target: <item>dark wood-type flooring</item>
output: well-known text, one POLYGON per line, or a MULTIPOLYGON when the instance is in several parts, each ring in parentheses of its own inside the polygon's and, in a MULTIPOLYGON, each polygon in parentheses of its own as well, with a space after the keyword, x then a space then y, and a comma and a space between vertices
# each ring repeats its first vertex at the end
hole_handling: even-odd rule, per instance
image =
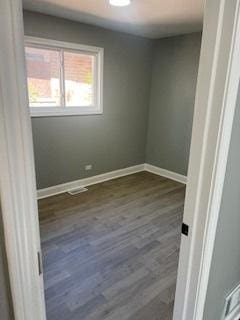
POLYGON ((44 268, 44 276, 47 316, 47 320, 171 320, 172 316, 180 241, 180 232, 182 220, 185 186, 181 184, 146 172, 139 173, 91 186, 87 192, 74 196, 64 194, 44 199, 39 201, 39 212, 44 268))

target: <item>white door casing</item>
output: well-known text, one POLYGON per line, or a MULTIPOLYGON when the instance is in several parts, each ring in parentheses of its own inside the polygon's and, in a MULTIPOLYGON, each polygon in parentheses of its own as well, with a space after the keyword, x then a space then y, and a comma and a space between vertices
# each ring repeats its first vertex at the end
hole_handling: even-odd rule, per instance
POLYGON ((188 178, 184 214, 184 222, 190 226, 189 237, 182 235, 176 295, 175 296, 174 320, 203 320, 204 307, 218 219, 230 142, 238 89, 240 74, 240 21, 239 0, 222 0, 218 1, 208 0, 205 5, 205 12, 202 45, 196 95, 188 178))
POLYGON ((38 260, 38 252, 40 252, 40 244, 35 177, 31 126, 28 105, 25 67, 22 4, 20 0, 0 0, 0 7, 0 91, 0 181, 1 203, 9 273, 15 320, 45 320, 45 309, 43 283, 42 275, 39 275, 38 260))

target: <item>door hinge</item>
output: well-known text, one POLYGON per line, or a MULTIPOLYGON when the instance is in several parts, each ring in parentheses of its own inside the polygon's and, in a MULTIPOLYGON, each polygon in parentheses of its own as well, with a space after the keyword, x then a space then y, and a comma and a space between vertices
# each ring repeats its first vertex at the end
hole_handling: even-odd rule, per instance
POLYGON ((37 252, 38 262, 38 266, 39 274, 40 276, 43 272, 43 271, 42 256, 41 251, 39 251, 37 252))
POLYGON ((182 224, 182 234, 186 236, 188 236, 189 232, 189 226, 187 224, 183 223, 182 224))

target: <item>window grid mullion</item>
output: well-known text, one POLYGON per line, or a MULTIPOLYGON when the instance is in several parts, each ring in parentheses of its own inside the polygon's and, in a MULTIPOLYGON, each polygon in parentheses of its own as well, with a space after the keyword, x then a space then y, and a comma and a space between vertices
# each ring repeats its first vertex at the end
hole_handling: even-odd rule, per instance
POLYGON ((61 84, 60 82, 61 94, 61 107, 66 107, 65 98, 65 80, 64 63, 64 50, 62 49, 60 49, 60 80, 61 84))
POLYGON ((98 58, 95 54, 94 56, 94 60, 93 60, 94 65, 93 72, 93 85, 94 83, 93 90, 93 95, 92 102, 95 106, 97 105, 98 95, 97 97, 99 89, 98 86, 99 80, 98 76, 99 77, 98 67, 99 69, 99 63, 98 58))

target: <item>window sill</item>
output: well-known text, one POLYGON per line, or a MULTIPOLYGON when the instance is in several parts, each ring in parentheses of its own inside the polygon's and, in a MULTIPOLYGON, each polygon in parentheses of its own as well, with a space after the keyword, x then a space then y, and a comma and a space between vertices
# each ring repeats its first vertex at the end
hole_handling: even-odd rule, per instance
POLYGON ((103 113, 103 111, 99 109, 95 108, 81 107, 76 107, 62 108, 58 107, 54 108, 49 108, 43 107, 45 108, 30 107, 30 116, 33 117, 50 117, 67 116, 94 115, 99 115, 103 113))

